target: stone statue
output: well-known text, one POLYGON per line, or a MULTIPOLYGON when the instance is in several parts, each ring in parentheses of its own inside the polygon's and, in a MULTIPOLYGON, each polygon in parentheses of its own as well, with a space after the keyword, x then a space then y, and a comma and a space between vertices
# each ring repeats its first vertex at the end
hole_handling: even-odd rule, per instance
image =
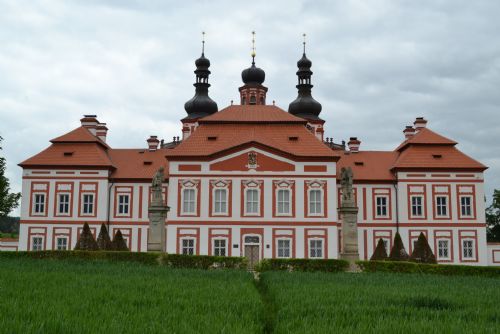
POLYGON ((342 203, 350 203, 354 202, 353 189, 353 173, 351 168, 350 167, 344 168, 344 166, 341 170, 341 179, 342 199, 342 203))
POLYGON ((164 169, 163 167, 160 167, 158 171, 155 174, 152 181, 152 205, 155 206, 161 206, 163 201, 163 194, 162 196, 163 191, 164 169))
POLYGON ((164 252, 166 244, 166 233, 165 222, 169 208, 163 199, 164 168, 160 167, 153 177, 152 182, 152 199, 150 207, 148 208, 149 216, 149 227, 150 227, 148 235, 148 251, 157 251, 164 252))

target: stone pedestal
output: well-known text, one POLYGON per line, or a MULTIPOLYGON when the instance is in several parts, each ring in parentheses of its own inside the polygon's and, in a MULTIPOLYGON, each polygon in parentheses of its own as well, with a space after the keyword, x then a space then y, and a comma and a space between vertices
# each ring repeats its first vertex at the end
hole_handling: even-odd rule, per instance
POLYGON ((166 231, 165 226, 165 220, 169 209, 166 205, 164 206, 150 206, 148 211, 149 213, 149 230, 148 237, 147 250, 152 251, 165 252, 166 231))
POLYGON ((355 261, 359 260, 358 242, 358 238, 357 219, 358 208, 353 206, 342 206, 339 210, 339 216, 342 222, 342 232, 341 243, 342 241, 340 258, 349 261, 351 265, 350 271, 357 271, 358 269, 356 265, 355 266, 355 261))

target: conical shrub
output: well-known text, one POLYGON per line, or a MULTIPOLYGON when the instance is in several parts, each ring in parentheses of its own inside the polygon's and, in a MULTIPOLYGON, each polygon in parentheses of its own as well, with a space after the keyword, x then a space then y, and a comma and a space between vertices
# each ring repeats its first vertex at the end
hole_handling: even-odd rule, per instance
POLYGON ((403 244, 400 234, 397 232, 394 239, 394 244, 390 253, 389 260, 394 261, 407 261, 409 260, 409 256, 406 251, 403 244))
POLYGON ((100 231, 97 240, 97 244, 100 250, 113 250, 113 246, 107 229, 104 223, 102 223, 100 231))
POLYGON ((371 258, 369 259, 372 261, 380 261, 387 260, 388 257, 384 242, 384 240, 383 239, 379 239, 377 245, 373 254, 371 258))
POLYGON ((421 232, 416 243, 415 248, 412 253, 410 259, 412 261, 423 263, 429 263, 433 264, 437 263, 436 258, 432 251, 424 234, 421 232))
POLYGON ((112 242, 113 246, 113 250, 118 251, 129 251, 129 250, 124 239, 122 234, 120 230, 119 229, 116 233, 112 242))
POLYGON ((85 223, 83 227, 83 229, 79 238, 75 246, 74 250, 82 250, 91 251, 98 250, 98 246, 96 242, 88 224, 89 223, 85 223))

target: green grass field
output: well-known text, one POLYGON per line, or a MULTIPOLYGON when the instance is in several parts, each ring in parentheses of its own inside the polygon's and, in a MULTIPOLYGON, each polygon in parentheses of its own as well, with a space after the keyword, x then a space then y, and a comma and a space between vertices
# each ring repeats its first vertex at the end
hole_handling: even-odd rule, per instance
POLYGON ((267 288, 271 305, 270 311, 274 313, 274 322, 270 325, 276 333, 328 333, 332 332, 349 333, 500 333, 500 280, 492 278, 464 277, 457 276, 453 277, 411 274, 359 274, 297 273, 267 272, 261 278, 262 282, 267 288))
POLYGON ((261 333, 262 323, 259 317, 263 308, 251 274, 243 271, 222 271, 180 270, 122 262, 117 263, 50 260, 10 259, 0 258, 0 333, 230 333, 261 333))
POLYGON ((500 329, 500 282, 499 278, 454 277, 412 274, 354 274, 265 272, 256 284, 251 274, 241 271, 171 269, 167 267, 142 265, 137 263, 75 260, 43 260, 0 257, 0 333, 260 333, 264 332, 287 333, 485 333, 498 333, 500 329))

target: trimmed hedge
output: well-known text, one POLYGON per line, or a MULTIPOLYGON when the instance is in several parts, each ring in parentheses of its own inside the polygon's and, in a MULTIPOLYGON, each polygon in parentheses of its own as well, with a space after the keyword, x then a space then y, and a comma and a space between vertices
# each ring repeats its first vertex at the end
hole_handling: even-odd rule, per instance
POLYGON ((341 272, 346 270, 349 266, 349 262, 345 260, 333 259, 264 259, 259 262, 255 268, 255 270, 259 272, 270 271, 297 271, 312 272, 316 271, 327 272, 341 272))
POLYGON ((226 268, 241 269, 246 269, 246 258, 240 257, 193 256, 189 255, 168 254, 164 253, 154 252, 104 251, 19 251, 15 252, 0 252, 0 258, 21 258, 44 259, 54 259, 59 260, 70 259, 95 260, 137 262, 150 265, 163 265, 175 268, 187 268, 210 269, 226 268))
POLYGON ((386 272, 409 273, 437 274, 440 275, 462 275, 475 276, 500 277, 500 267, 482 266, 449 265, 416 263, 414 262, 396 261, 355 261, 364 272, 386 272))

